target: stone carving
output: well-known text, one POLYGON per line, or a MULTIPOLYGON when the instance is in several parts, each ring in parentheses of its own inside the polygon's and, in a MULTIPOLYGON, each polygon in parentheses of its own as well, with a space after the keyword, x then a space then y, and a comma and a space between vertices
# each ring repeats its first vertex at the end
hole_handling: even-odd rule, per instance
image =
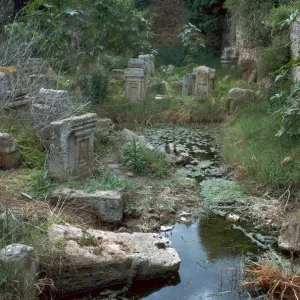
POLYGON ((154 76, 155 74, 155 60, 154 55, 150 54, 146 54, 144 55, 139 55, 138 58, 139 59, 145 62, 147 69, 147 75, 150 76, 154 76))
POLYGON ((193 73, 196 77, 195 82, 194 96, 197 98, 202 99, 200 100, 206 99, 210 96, 214 88, 214 83, 216 75, 216 71, 215 70, 205 66, 200 66, 198 67, 193 69, 193 73))
POLYGON ((50 141, 50 123, 54 121, 68 116, 69 96, 67 91, 61 90, 54 90, 41 88, 35 100, 35 102, 32 106, 32 113, 34 124, 36 127, 40 136, 47 147, 49 146, 50 141))
POLYGON ((221 60, 222 66, 224 66, 226 67, 236 63, 238 59, 238 55, 237 51, 235 47, 225 47, 222 52, 221 60))
POLYGON ((9 134, 7 133, 0 133, 0 168, 9 169, 17 167, 20 165, 20 154, 16 140, 9 134))
POLYGON ((101 221, 106 222, 113 223, 122 221, 123 217, 124 209, 125 202, 123 193, 120 191, 96 191, 93 193, 87 193, 83 191, 79 190, 74 191, 66 188, 57 190, 52 194, 51 201, 52 203, 56 204, 60 201, 64 204, 76 204, 80 203, 86 206, 87 205, 93 207, 96 211, 101 221))
POLYGON ((94 133, 98 115, 89 113, 81 116, 77 116, 53 122, 50 124, 51 136, 50 152, 49 173, 51 178, 57 181, 64 181, 74 177, 86 177, 92 173, 93 169, 94 157, 93 153, 94 145, 94 133))
POLYGON ((136 102, 138 101, 142 101, 145 99, 146 89, 146 81, 144 69, 140 68, 136 68, 128 69, 130 68, 126 69, 124 73, 125 77, 125 90, 126 98, 130 101, 136 102))
POLYGON ((146 62, 144 60, 133 58, 132 58, 128 60, 128 68, 132 69, 136 68, 140 68, 144 70, 146 77, 148 73, 146 62))

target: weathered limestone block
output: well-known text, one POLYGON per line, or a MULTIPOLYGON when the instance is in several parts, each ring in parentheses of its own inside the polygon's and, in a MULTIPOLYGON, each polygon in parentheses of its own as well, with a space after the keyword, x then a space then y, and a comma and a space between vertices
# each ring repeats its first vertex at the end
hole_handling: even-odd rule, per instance
POLYGON ((134 140, 138 141, 139 143, 144 144, 146 143, 145 138, 144 136, 140 136, 134 132, 128 129, 124 128, 120 133, 120 136, 124 139, 125 143, 129 143, 133 141, 134 140))
POLYGON ((94 157, 93 153, 94 145, 94 133, 97 121, 97 115, 90 113, 81 116, 77 116, 53 122, 50 124, 51 134, 50 156, 49 167, 49 174, 51 178, 57 181, 62 181, 67 180, 73 177, 85 177, 91 174, 93 170, 93 165, 94 157))
POLYGON ((222 52, 221 60, 222 66, 223 66, 227 67, 232 65, 236 63, 238 59, 238 54, 235 47, 225 47, 222 52))
POLYGON ((146 54, 144 55, 139 55, 138 58, 139 59, 146 62, 145 63, 147 68, 147 75, 152 76, 156 75, 155 74, 155 59, 154 55, 150 54, 146 54))
MULTIPOLYGON (((291 24, 290 29, 290 42, 291 56, 292 60, 294 60, 299 59, 300 55, 300 17, 298 16, 296 20, 291 24)), ((296 82, 300 81, 300 66, 292 68, 292 73, 293 81, 296 82)))
POLYGON ((198 67, 193 69, 193 74, 196 76, 195 83, 194 97, 201 99, 200 100, 206 99, 210 96, 213 91, 214 87, 214 83, 216 76, 216 72, 215 70, 205 66, 200 66, 198 67))
POLYGON ((189 94, 189 75, 185 75, 183 76, 182 89, 182 96, 188 96, 189 94))
POLYGON ((49 147, 51 131, 50 130, 50 123, 54 121, 68 116, 69 98, 68 92, 63 90, 57 90, 47 89, 41 88, 32 106, 32 115, 35 127, 36 127, 45 145, 45 146, 49 147))
POLYGON ((9 268, 9 266, 13 265, 17 268, 18 272, 17 273, 18 279, 23 281, 22 283, 23 287, 22 292, 22 299, 35 299, 35 289, 34 282, 38 271, 39 263, 39 258, 35 255, 34 248, 25 245, 19 244, 11 244, 0 250, 0 264, 2 268, 6 266, 9 268))
POLYGON ((147 70, 147 66, 145 61, 140 59, 132 58, 131 57, 128 61, 128 63, 127 67, 130 69, 139 68, 143 69, 146 75, 147 75, 149 71, 147 70))
POLYGON ((292 221, 287 221, 283 223, 281 229, 278 241, 278 244, 281 249, 292 252, 300 253, 300 225, 299 220, 290 220, 292 221))
POLYGON ((175 71, 175 66, 170 64, 171 65, 168 65, 167 73, 171 76, 174 75, 175 71))
POLYGON ((153 233, 116 233, 90 229, 85 232, 78 228, 60 225, 52 225, 49 230, 49 240, 54 246, 64 244, 62 259, 57 267, 59 268, 59 277, 55 282, 55 287, 60 291, 65 292, 72 292, 80 290, 84 290, 93 287, 100 287, 117 284, 125 283, 133 279, 139 280, 157 278, 168 274, 177 272, 180 265, 180 259, 175 249, 170 247, 170 243, 168 239, 153 233))
POLYGON ((9 134, 7 133, 0 133, 0 168, 9 169, 14 168, 19 166, 21 161, 20 158, 20 154, 16 140, 9 134))
POLYGON ((247 101, 250 101, 255 99, 256 97, 256 93, 254 90, 237 88, 234 88, 230 90, 229 89, 228 98, 230 106, 230 111, 232 114, 235 110, 237 106, 242 105, 247 101))
POLYGON ((137 101, 142 101, 145 99, 146 91, 146 82, 145 73, 144 69, 140 68, 135 68, 129 69, 125 69, 124 76, 125 74, 125 90, 126 98, 130 101, 136 102, 137 101))
POLYGON ((124 209, 125 202, 123 193, 117 190, 115 191, 97 191, 93 193, 87 193, 83 191, 79 190, 75 191, 67 188, 56 190, 52 195, 51 200, 55 205, 59 202, 65 204, 77 204, 79 203, 93 207, 97 212, 99 216, 101 221, 113 223, 122 221, 123 217, 124 209))

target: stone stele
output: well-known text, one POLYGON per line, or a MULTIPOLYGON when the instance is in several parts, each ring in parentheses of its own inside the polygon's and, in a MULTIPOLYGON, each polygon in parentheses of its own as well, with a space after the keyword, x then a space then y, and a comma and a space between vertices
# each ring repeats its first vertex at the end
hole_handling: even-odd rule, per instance
POLYGON ((111 285, 131 282, 133 280, 148 280, 154 278, 165 276, 169 273, 173 274, 178 271, 180 264, 180 259, 178 254, 175 249, 170 246, 170 241, 166 238, 154 233, 117 233, 105 231, 89 229, 84 232, 82 229, 70 226, 56 225, 52 225, 49 230, 49 240, 55 249, 58 244, 57 251, 62 254, 59 245, 64 244, 62 259, 59 264, 56 265, 59 275, 54 284, 58 291, 66 293, 97 287, 103 287, 111 285))
POLYGON ((145 99, 146 91, 146 83, 145 72, 143 68, 128 68, 124 70, 125 82, 125 91, 126 97, 128 100, 133 102, 142 101, 145 99))
POLYGON ((20 154, 16 140, 9 134, 7 133, 0 133, 0 168, 9 169, 17 167, 20 163, 20 154))
POLYGON ((94 133, 97 120, 97 114, 88 113, 83 115, 69 118, 53 122, 50 124, 51 132, 50 157, 49 166, 49 174, 51 178, 57 181, 64 181, 74 177, 86 177, 90 175, 93 169, 93 165, 94 157, 93 153, 94 145, 94 133))
POLYGON ((205 66, 200 66, 198 67, 193 69, 193 73, 196 77, 195 83, 194 96, 199 99, 202 100, 207 99, 211 94, 214 88, 214 83, 216 75, 216 71, 215 70, 205 66))

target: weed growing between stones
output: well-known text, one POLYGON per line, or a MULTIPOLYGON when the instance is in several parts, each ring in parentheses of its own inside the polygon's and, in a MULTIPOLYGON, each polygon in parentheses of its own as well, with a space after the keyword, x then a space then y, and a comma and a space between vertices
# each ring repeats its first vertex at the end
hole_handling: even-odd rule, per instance
POLYGON ((169 168, 168 164, 165 158, 165 154, 157 150, 159 149, 150 149, 144 145, 143 145, 138 141, 134 139, 131 143, 125 145, 123 149, 123 161, 126 166, 137 174, 145 175, 149 175, 156 178, 163 178, 167 176, 169 168))

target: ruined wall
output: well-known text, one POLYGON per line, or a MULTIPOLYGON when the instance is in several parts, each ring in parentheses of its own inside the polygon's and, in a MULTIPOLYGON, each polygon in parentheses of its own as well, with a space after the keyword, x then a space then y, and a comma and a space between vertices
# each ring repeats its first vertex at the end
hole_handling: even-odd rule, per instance
POLYGON ((154 33, 154 44, 161 46, 166 46, 178 43, 180 41, 178 37, 178 28, 186 23, 184 12, 184 4, 183 0, 152 0, 150 9, 153 15, 154 19, 153 31, 154 33))

